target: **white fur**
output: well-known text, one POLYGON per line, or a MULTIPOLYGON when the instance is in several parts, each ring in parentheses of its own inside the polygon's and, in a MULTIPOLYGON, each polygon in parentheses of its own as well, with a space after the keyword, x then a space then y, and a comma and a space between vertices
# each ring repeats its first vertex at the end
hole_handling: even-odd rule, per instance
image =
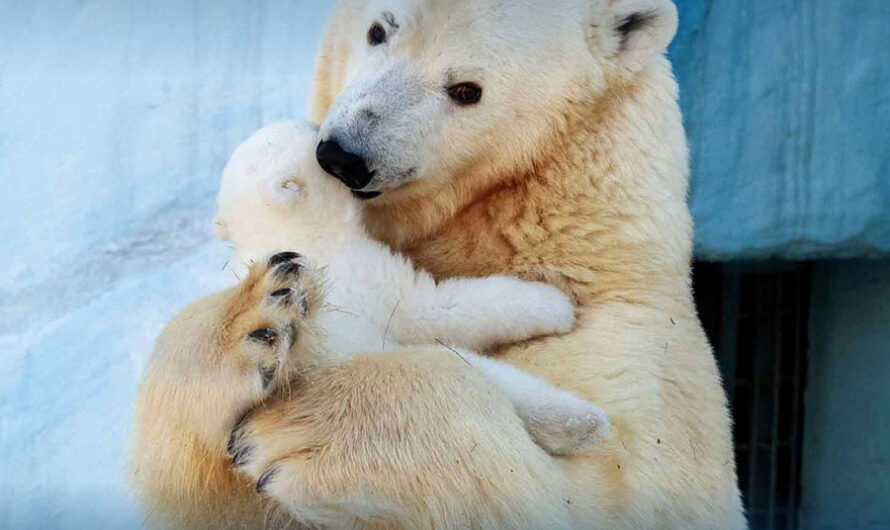
POLYGON ((344 186, 318 168, 313 155, 318 135, 309 125, 286 121, 263 128, 238 147, 225 170, 218 198, 219 214, 215 222, 218 236, 233 243, 237 262, 244 266, 282 250, 296 250, 326 268, 328 309, 317 318, 326 338, 324 346, 336 362, 353 354, 396 349, 404 346, 441 344, 450 354, 458 355, 481 372, 511 400, 536 442, 553 454, 573 454, 593 443, 605 434, 608 424, 604 411, 510 365, 472 353, 466 349, 483 351, 493 346, 571 330, 575 314, 569 298, 551 286, 498 275, 480 279, 456 278, 437 283, 430 274, 415 269, 410 261, 367 235, 361 221, 361 205, 344 186))

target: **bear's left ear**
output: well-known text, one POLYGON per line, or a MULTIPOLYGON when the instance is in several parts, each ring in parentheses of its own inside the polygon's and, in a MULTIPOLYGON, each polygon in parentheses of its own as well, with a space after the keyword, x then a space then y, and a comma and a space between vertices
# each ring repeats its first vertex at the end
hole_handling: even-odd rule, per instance
POLYGON ((676 33, 678 21, 677 9, 671 0, 600 0, 604 3, 595 17, 594 24, 598 42, 601 47, 600 53, 604 53, 608 56, 617 57, 627 64, 638 64, 664 52, 676 33))

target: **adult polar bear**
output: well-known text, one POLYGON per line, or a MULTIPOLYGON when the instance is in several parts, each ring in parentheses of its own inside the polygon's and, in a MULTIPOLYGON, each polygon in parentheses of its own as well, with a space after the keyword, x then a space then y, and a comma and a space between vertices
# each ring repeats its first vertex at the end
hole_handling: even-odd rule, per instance
POLYGON ((712 354, 695 313, 690 286, 691 224, 686 204, 688 163, 675 82, 664 52, 676 30, 676 9, 668 0, 451 0, 342 0, 333 13, 318 63, 312 117, 322 125, 321 136, 347 154, 319 152, 321 162, 350 187, 383 194, 367 203, 366 220, 374 235, 400 249, 437 276, 513 273, 528 279, 549 281, 573 294, 581 309, 578 327, 571 335, 538 341, 504 351, 503 356, 519 366, 605 406, 615 427, 613 438, 588 455, 557 464, 569 495, 574 524, 634 527, 744 527, 725 402, 712 354))
MULTIPOLYGON (((574 296, 579 312, 577 328, 567 336, 534 341, 502 352, 503 358, 605 407, 613 424, 613 435, 588 454, 570 459, 551 458, 533 444, 509 404, 455 356, 409 351, 375 356, 323 374, 253 412, 238 427, 239 442, 252 449, 239 469, 298 521, 331 526, 481 527, 728 528, 745 526, 735 481, 728 418, 715 364, 695 313, 690 291, 691 222, 685 204, 687 177, 686 147, 670 67, 662 55, 675 30, 676 12, 669 0, 343 0, 335 10, 319 58, 313 114, 322 125, 319 160, 352 187, 383 194, 366 203, 367 226, 437 276, 507 274, 551 282, 574 296)), ((193 527, 259 527, 269 507, 223 463, 223 448, 184 438, 162 399, 139 420, 150 443, 137 448, 137 479, 155 517, 193 527)), ((224 295, 209 298, 173 322, 163 349, 194 350, 224 347, 248 297, 224 295)))

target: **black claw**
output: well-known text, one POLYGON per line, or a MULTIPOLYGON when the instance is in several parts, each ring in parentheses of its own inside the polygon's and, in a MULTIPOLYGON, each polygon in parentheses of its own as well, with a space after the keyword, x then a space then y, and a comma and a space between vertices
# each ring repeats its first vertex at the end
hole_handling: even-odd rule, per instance
POLYGON ((303 268, 301 264, 297 262, 292 261, 283 264, 277 267, 274 272, 275 276, 279 278, 288 279, 299 274, 303 268))
POLYGON ((243 414, 236 423, 231 432, 227 445, 227 451, 229 455, 234 455, 236 451, 236 445, 240 442, 244 435, 243 428, 251 414, 252 411, 249 410, 243 414))
POLYGON ((271 383, 277 371, 277 365, 273 365, 268 367, 262 367, 261 365, 259 369, 262 379, 263 388, 266 390, 271 383))
POLYGON ((273 292, 269 295, 271 298, 278 299, 277 302, 282 303, 289 304, 291 300, 290 299, 292 292, 290 288, 283 288, 273 292))
POLYGON ((302 256, 298 253, 290 251, 282 252, 273 255, 270 259, 268 265, 269 268, 275 267, 277 265, 285 262, 292 261, 301 257, 302 256))
POLYGON ((247 464, 247 460, 253 453, 253 446, 249 444, 247 445, 240 445, 240 440, 235 443, 235 453, 232 457, 232 465, 236 467, 240 467, 247 464))
POLYGON ((276 331, 268 328, 259 328, 249 333, 248 336, 251 340, 268 344, 272 344, 276 340, 278 335, 276 331))
POLYGON ((232 460, 233 466, 237 468, 242 466, 246 464, 248 459, 253 453, 253 446, 249 445, 246 445, 237 450, 234 455, 232 460))
POLYGON ((278 472, 278 468, 273 467, 265 471, 259 478, 256 484, 256 490, 258 494, 263 494, 266 486, 270 479, 272 479, 278 472))

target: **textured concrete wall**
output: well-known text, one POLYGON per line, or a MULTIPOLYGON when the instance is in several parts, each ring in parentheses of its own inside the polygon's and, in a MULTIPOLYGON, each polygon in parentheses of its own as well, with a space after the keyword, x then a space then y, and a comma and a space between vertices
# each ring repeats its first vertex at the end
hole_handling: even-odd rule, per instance
POLYGON ((808 380, 806 389, 802 481, 802 502, 803 528, 831 530, 867 529, 871 530, 890 529, 890 261, 834 261, 815 264, 813 275, 808 380))
POLYGON ((787 257, 888 255, 890 249, 890 2, 886 0, 744 0, 740 1, 676 0, 680 13, 680 32, 670 51, 681 87, 681 96, 691 147, 692 188, 691 204, 697 225, 696 248, 699 256, 716 259, 774 256, 787 257))
POLYGON ((0 529, 137 528, 142 518, 127 491, 125 462, 132 404, 143 362, 163 324, 188 301, 235 280, 226 267, 229 251, 212 237, 213 198, 223 166, 236 144, 264 123, 304 115, 316 46, 326 19, 329 2, 320 0, 59 0, 0 0, 0 450, 0 529))

